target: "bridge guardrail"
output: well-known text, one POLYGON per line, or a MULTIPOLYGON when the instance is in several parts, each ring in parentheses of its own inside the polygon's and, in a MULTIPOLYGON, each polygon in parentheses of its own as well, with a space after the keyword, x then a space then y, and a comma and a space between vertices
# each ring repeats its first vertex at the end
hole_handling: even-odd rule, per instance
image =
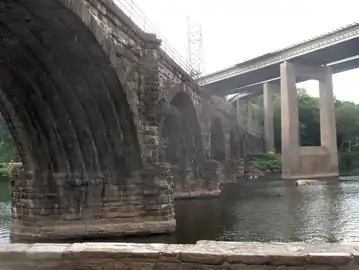
POLYGON ((156 34, 162 41, 161 45, 161 49, 177 63, 181 68, 195 79, 199 78, 199 76, 191 66, 183 58, 174 47, 170 45, 170 44, 164 37, 160 35, 160 31, 149 21, 147 17, 144 13, 134 2, 134 0, 111 0, 144 32, 156 34))

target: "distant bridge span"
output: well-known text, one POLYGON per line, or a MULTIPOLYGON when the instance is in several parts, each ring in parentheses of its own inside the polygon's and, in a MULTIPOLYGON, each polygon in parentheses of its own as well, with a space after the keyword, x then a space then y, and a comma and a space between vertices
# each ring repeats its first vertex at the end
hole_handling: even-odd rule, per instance
MULTIPOLYGON (((200 84, 210 91, 218 95, 223 96, 236 93, 249 93, 250 96, 257 95, 261 95, 263 90, 262 86, 264 82, 280 80, 280 64, 285 61, 289 61, 309 65, 319 66, 326 65, 331 66, 333 73, 337 73, 359 67, 359 23, 355 23, 336 30, 279 50, 245 61, 233 66, 202 77, 199 81, 200 84)), ((306 77, 298 77, 297 82, 306 81, 306 77)))
MULTIPOLYGON (((298 44, 242 62, 232 67, 202 77, 199 82, 206 91, 221 96, 238 93, 231 101, 241 99, 248 100, 252 97, 263 94, 264 118, 264 140, 267 151, 274 151, 273 108, 273 93, 281 92, 282 162, 282 177, 288 179, 326 178, 339 177, 338 167, 336 129, 332 74, 352 69, 359 67, 359 23, 355 23, 298 44), (301 147, 300 143, 299 130, 298 102, 296 88, 296 83, 312 79, 319 81, 319 95, 321 146, 301 147)), ((248 124, 253 116, 250 112, 252 106, 248 106, 248 124)))

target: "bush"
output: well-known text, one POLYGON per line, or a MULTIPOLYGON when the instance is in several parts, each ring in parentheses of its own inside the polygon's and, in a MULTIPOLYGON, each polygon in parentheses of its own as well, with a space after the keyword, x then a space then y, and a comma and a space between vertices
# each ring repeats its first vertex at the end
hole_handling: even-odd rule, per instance
POLYGON ((339 158, 339 168, 340 172, 358 171, 359 169, 359 152, 340 152, 339 155, 338 160, 339 158))
POLYGON ((247 159, 250 166, 251 167, 257 170, 264 172, 268 171, 273 172, 280 172, 281 170, 281 161, 280 157, 272 152, 267 153, 269 154, 260 153, 250 154, 247 155, 247 159))

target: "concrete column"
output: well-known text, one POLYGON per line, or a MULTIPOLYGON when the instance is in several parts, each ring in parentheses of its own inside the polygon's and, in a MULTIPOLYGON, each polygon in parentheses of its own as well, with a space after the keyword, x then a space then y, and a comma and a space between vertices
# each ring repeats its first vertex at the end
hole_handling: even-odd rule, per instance
POLYGON ((335 110, 333 90, 332 77, 332 72, 330 67, 326 67, 324 73, 324 79, 319 81, 319 87, 320 97, 319 101, 320 111, 320 122, 321 142, 321 146, 326 147, 330 153, 330 157, 329 168, 331 172, 338 172, 337 142, 336 131, 336 127, 335 110))
POLYGON ((280 87, 277 85, 272 83, 266 82, 263 86, 264 108, 264 130, 265 148, 266 152, 270 151, 274 152, 274 136, 273 115, 273 92, 277 90, 280 87))
POLYGON ((299 149, 300 145, 299 136, 299 127, 298 106, 298 102, 296 88, 296 83, 295 72, 294 67, 292 63, 286 61, 280 65, 281 83, 281 117, 282 139, 282 177, 287 178, 294 174, 299 162, 299 149))
POLYGON ((253 118, 252 113, 252 103, 249 101, 247 104, 247 123, 248 133, 252 134, 253 131, 252 116, 253 118))

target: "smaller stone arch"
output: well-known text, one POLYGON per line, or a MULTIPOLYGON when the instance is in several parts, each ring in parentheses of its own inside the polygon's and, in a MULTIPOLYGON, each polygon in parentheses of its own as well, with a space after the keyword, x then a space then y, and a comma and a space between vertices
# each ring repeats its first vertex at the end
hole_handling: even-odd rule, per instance
POLYGON ((210 135, 211 154, 211 158, 219 162, 224 162, 226 158, 226 146, 224 133, 221 120, 217 117, 213 117, 211 122, 210 135))
POLYGON ((236 132, 234 128, 233 127, 230 131, 229 136, 229 158, 234 160, 240 158, 241 156, 240 150, 240 145, 236 136, 236 132))
POLYGON ((179 92, 173 97, 171 101, 171 105, 178 111, 176 125, 177 123, 178 133, 182 134, 180 137, 180 141, 183 145, 179 149, 187 159, 191 159, 192 167, 196 175, 200 173, 198 169, 199 165, 203 164, 204 160, 203 146, 202 143, 200 127, 198 118, 197 113, 192 102, 190 97, 185 92, 179 92))
POLYGON ((217 196, 220 192, 218 187, 217 162, 206 160, 204 153, 201 130, 198 117, 190 96, 184 92, 177 92, 168 105, 170 105, 172 113, 168 114, 162 114, 162 120, 160 124, 160 136, 166 145, 160 152, 160 160, 172 164, 175 186, 175 198, 210 196, 217 196))

